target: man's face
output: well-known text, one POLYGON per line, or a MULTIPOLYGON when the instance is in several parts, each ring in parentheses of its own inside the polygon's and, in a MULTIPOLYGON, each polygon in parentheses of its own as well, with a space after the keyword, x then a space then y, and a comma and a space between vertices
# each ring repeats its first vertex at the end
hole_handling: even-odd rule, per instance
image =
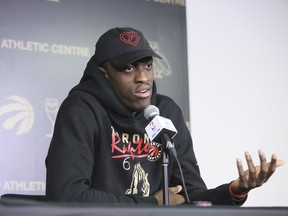
POLYGON ((115 91, 118 96, 125 106, 129 108, 132 111, 137 111, 143 109, 150 104, 150 101, 152 93, 154 75, 153 66, 153 57, 147 57, 139 60, 127 66, 126 70, 119 71, 112 67, 112 66, 108 61, 105 67, 100 69, 105 75, 111 84, 115 91))

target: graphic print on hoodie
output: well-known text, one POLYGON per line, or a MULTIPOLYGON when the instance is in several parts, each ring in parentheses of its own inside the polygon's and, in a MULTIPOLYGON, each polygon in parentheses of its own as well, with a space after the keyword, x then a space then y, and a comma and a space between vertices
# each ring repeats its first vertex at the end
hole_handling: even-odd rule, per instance
POLYGON ((148 172, 146 172, 142 166, 141 162, 138 162, 131 167, 129 160, 133 160, 139 158, 144 158, 151 162, 157 161, 161 156, 162 150, 162 146, 159 144, 154 142, 150 142, 147 134, 145 133, 142 139, 139 134, 133 134, 130 140, 128 133, 122 133, 121 136, 115 130, 112 126, 112 140, 111 147, 112 159, 119 159, 123 158, 123 169, 128 170, 132 169, 133 171, 131 178, 131 182, 130 187, 126 190, 125 194, 136 194, 140 196, 145 197, 150 196, 150 185, 148 177, 148 172))

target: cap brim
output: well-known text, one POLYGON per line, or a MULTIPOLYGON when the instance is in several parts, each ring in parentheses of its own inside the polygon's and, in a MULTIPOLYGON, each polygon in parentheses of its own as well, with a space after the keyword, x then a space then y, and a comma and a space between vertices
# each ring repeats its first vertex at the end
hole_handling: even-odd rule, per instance
POLYGON ((124 70, 130 64, 142 58, 151 56, 152 57, 156 57, 162 59, 162 57, 160 56, 152 50, 138 50, 136 51, 127 53, 117 56, 108 59, 108 60, 115 69, 120 70, 124 70))

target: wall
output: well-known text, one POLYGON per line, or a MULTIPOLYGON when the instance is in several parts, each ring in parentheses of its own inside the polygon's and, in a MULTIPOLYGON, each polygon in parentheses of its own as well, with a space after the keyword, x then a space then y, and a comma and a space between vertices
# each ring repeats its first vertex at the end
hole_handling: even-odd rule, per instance
POLYGON ((287 146, 288 140, 288 15, 288 1, 275 0, 186 0, 187 17, 189 84, 190 115, 192 135, 202 174, 209 188, 214 187, 222 183, 230 181, 237 177, 236 158, 240 157, 245 166, 244 152, 247 150, 252 154, 255 164, 259 164, 257 152, 261 147, 265 152, 268 160, 274 151, 279 158, 286 160, 286 165, 280 167, 265 185, 250 192, 248 200, 244 206, 288 206, 286 182, 288 178, 288 150, 287 146))
POLYGON ((112 0, 88 0, 84 1, 78 0, 1 0, 0 7, 0 195, 6 193, 33 194, 44 194, 46 173, 45 162, 48 147, 52 136, 55 119, 59 106, 72 88, 79 82, 88 61, 94 53, 94 47, 99 36, 109 29, 116 26, 129 26, 134 27, 142 31, 154 50, 162 56, 162 60, 154 59, 155 77, 158 91, 169 95, 176 100, 184 112, 185 120, 189 121, 188 81, 187 64, 186 23, 185 4, 172 4, 159 1, 127 0, 116 1, 112 0), (182 87, 180 88, 169 88, 173 85, 182 87))

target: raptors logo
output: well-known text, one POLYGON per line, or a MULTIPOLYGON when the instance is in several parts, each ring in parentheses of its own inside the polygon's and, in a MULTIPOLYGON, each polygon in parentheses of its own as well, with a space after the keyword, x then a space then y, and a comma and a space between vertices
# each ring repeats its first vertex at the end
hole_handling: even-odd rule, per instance
POLYGON ((152 142, 151 143, 151 144, 147 158, 148 160, 154 162, 152 161, 157 161, 161 156, 163 149, 162 145, 158 143, 152 142))

